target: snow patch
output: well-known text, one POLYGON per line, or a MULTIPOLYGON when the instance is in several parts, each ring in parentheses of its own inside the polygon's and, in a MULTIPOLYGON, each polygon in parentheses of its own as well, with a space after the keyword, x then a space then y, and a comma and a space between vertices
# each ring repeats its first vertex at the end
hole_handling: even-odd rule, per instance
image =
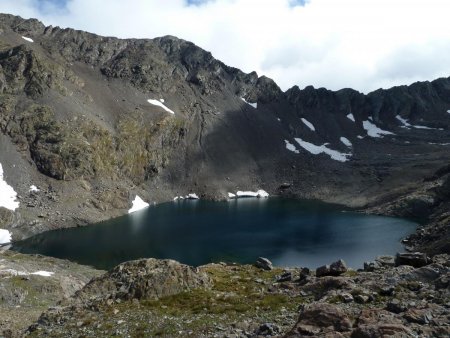
POLYGON ((27 272, 15 270, 16 269, 2 269, 4 270, 0 270, 0 274, 7 274, 13 276, 25 276, 30 275, 27 272))
POLYGON ((242 97, 241 98, 242 102, 243 101, 254 108, 257 109, 257 103, 253 103, 246 101, 246 99, 242 97))
MULTIPOLYGON (((434 130, 438 130, 437 128, 433 128, 424 126, 416 125, 412 125, 413 128, 419 129, 434 130)), ((439 130, 442 130, 442 128, 439 128, 439 130)))
POLYGON ((411 124, 408 123, 406 119, 404 119, 399 115, 397 115, 396 118, 399 121, 403 124, 403 126, 407 127, 411 127, 411 124))
POLYGON ((136 196, 132 203, 132 206, 128 211, 129 214, 143 209, 149 206, 149 204, 144 201, 138 196, 136 194, 136 196))
POLYGON ((37 188, 38 187, 34 185, 31 185, 29 189, 30 192, 38 192, 41 190, 37 188))
POLYGON ((37 275, 45 277, 51 277, 54 273, 55 272, 42 271, 39 271, 31 273, 31 275, 37 275))
POLYGON ((360 135, 358 135, 357 138, 360 139, 364 139, 364 137, 360 135))
POLYGON ((34 42, 34 40, 28 37, 22 36, 22 40, 23 39, 29 42, 34 42))
POLYGON ((379 128, 374 124, 371 122, 367 120, 368 121, 363 121, 363 127, 367 132, 368 136, 373 137, 380 138, 384 136, 382 135, 393 135, 393 133, 388 131, 383 130, 379 128))
POLYGON ((351 113, 349 113, 346 117, 352 121, 355 122, 355 119, 353 114, 351 113))
POLYGON ((433 128, 424 126, 416 125, 412 125, 405 119, 403 119, 399 114, 398 116, 397 114, 396 119, 400 121, 403 125, 402 127, 408 128, 411 127, 417 129, 435 130, 443 130, 443 128, 433 128))
POLYGON ((340 141, 345 145, 348 147, 352 147, 352 143, 348 139, 344 137, 340 137, 340 141))
POLYGON ((0 244, 6 244, 11 243, 11 239, 12 239, 11 233, 7 230, 4 229, 0 229, 0 244))
POLYGON ((296 145, 291 144, 288 140, 284 140, 286 144, 286 149, 290 150, 291 151, 298 154, 299 152, 295 146, 296 145))
POLYGON ((228 198, 232 199, 235 198, 236 198, 236 194, 228 192, 228 198))
POLYGON ((301 118, 302 121, 310 130, 315 131, 315 129, 314 125, 304 118, 301 118))
POLYGON ((351 154, 341 153, 335 150, 330 149, 325 146, 328 144, 324 144, 320 146, 315 145, 311 143, 304 141, 303 140, 299 138, 295 138, 296 142, 298 142, 302 148, 303 148, 309 152, 314 155, 318 155, 319 154, 324 153, 328 155, 334 160, 342 162, 348 161, 348 157, 352 155, 351 154))
POLYGON ((446 110, 448 111, 446 112, 450 114, 450 110, 446 110))
POLYGON ((147 100, 150 104, 161 107, 162 108, 166 111, 172 114, 175 114, 174 111, 173 111, 167 107, 161 102, 158 100, 150 99, 148 100, 147 100))
POLYGON ((159 101, 162 103, 166 102, 165 101, 162 97, 159 101))
POLYGON ((51 277, 54 273, 55 272, 43 271, 38 271, 31 273, 26 272, 13 269, 3 269, 5 270, 0 270, 0 274, 7 274, 13 276, 23 276, 36 275, 44 277, 51 277))
POLYGON ((175 196, 173 199, 173 201, 183 200, 186 199, 195 200, 199 199, 199 196, 195 193, 189 193, 188 195, 184 196, 175 196))
POLYGON ((20 202, 16 201, 17 195, 16 191, 14 190, 12 186, 8 185, 6 181, 4 179, 4 174, 3 169, 1 163, 0 164, 0 207, 5 207, 5 208, 13 211, 19 207, 19 203, 20 202))
POLYGON ((247 197, 253 197, 262 198, 266 198, 270 195, 267 192, 261 189, 255 192, 249 191, 238 191, 237 190, 236 195, 238 198, 247 197))
POLYGON ((438 143, 428 142, 428 144, 433 145, 445 146, 450 145, 450 143, 438 143))
POLYGON ((281 122, 281 119, 279 118, 277 118, 278 122, 281 122))

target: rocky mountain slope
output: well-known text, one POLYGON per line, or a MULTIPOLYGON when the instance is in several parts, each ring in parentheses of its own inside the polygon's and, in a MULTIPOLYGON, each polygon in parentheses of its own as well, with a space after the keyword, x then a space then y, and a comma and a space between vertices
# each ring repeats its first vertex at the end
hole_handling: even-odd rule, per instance
POLYGON ((326 200, 361 207, 374 202, 389 201, 421 187, 423 179, 448 163, 450 142, 450 78, 362 94, 349 88, 334 92, 323 89, 293 87, 284 93, 272 80, 254 73, 246 74, 217 60, 209 53, 189 42, 169 36, 150 40, 120 39, 99 36, 81 31, 45 26, 37 20, 27 20, 11 15, 0 15, 0 158, 5 180, 17 193, 18 208, 13 212, 2 209, 1 226, 11 231, 15 240, 49 229, 87 224, 126 213, 136 195, 150 203, 170 200, 175 196, 194 192, 205 198, 226 198, 229 191, 264 189, 273 194, 285 183, 283 193, 326 200))

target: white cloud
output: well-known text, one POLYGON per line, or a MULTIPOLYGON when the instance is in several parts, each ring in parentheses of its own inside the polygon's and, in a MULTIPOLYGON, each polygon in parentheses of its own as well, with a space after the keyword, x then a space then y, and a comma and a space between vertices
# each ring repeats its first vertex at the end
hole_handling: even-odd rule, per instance
POLYGON ((442 0, 315 0, 307 1, 305 6, 294 6, 302 1, 284 0, 223 0, 195 1, 196 5, 189 5, 184 0, 68 0, 66 8, 59 8, 49 1, 29 0, 1 0, 0 11, 42 19, 44 23, 86 30, 100 34, 127 37, 151 38, 170 34, 191 41, 212 52, 215 57, 246 72, 255 71, 273 78, 284 90, 296 84, 302 87, 310 84, 335 89, 350 87, 366 92, 374 89, 450 75, 450 22, 447 17, 450 10, 450 2, 442 0))

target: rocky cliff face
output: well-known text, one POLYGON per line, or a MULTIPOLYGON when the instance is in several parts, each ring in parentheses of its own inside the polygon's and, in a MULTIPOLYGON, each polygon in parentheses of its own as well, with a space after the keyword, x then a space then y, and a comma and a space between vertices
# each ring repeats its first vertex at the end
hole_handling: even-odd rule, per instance
POLYGON ((12 214, 5 210, 4 227, 12 230, 14 237, 19 238, 49 229, 90 223, 125 213, 137 194, 148 202, 168 201, 175 196, 195 192, 205 198, 226 198, 228 191, 264 189, 272 193, 280 193, 280 184, 291 184, 283 193, 359 206, 378 201, 388 201, 419 188, 423 179, 449 161, 450 78, 379 91, 365 95, 350 89, 334 92, 323 89, 293 87, 284 93, 272 80, 254 73, 246 74, 217 60, 208 52, 191 43, 170 36, 149 40, 124 40, 56 27, 46 27, 39 22, 8 15, 0 15, 0 160, 8 183, 17 191, 20 207, 12 214), (30 185, 36 185, 40 190, 30 192, 30 185))

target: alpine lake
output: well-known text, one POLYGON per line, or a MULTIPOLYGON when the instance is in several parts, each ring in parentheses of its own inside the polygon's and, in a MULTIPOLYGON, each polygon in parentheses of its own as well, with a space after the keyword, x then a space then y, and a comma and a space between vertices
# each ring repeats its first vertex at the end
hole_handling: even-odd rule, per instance
POLYGON ((340 206, 315 201, 278 198, 244 198, 225 201, 183 200, 155 205, 131 214, 89 226, 51 231, 15 243, 12 249, 23 253, 38 254, 66 259, 101 269, 109 269, 122 262, 140 258, 174 259, 186 264, 197 266, 213 262, 253 263, 260 256, 268 258, 277 266, 297 266, 314 268, 341 258, 352 268, 362 268, 363 263, 383 254, 393 254, 403 250, 400 240, 415 230, 417 223, 404 219, 357 213, 340 206))

